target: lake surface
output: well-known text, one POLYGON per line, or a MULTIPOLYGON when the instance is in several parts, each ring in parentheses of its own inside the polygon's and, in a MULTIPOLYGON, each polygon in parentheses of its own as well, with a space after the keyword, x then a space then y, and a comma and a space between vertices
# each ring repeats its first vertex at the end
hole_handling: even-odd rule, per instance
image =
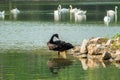
MULTIPOLYGON (((20 7, 20 5, 17 7, 23 9, 16 20, 10 18, 9 16, 9 12, 6 13, 6 17, 5 20, 0 20, 0 80, 119 80, 120 66, 119 64, 113 65, 115 64, 109 64, 105 69, 102 65, 98 68, 94 68, 86 70, 83 69, 82 66, 81 62, 77 59, 73 58, 70 54, 68 57, 72 62, 72 65, 66 66, 58 70, 58 73, 56 74, 51 73, 47 65, 48 60, 52 58, 58 58, 57 53, 57 52, 52 51, 48 50, 47 46, 46 44, 51 37, 54 33, 58 33, 61 39, 67 42, 69 42, 76 46, 81 45, 83 39, 88 39, 92 37, 105 37, 110 38, 120 32, 120 23, 115 24, 113 23, 108 26, 105 26, 101 17, 97 20, 92 19, 92 22, 90 19, 91 17, 89 16, 89 20, 83 23, 65 22, 54 22, 53 14, 53 10, 39 11, 34 10, 30 10, 26 11, 28 9, 24 8, 25 6, 20 7)), ((103 12, 102 15, 103 17, 103 12)))
POLYGON ((47 42, 50 38, 52 34, 57 33, 59 34, 61 39, 71 43, 74 45, 81 45, 81 43, 83 39, 87 39, 91 37, 106 37, 110 38, 116 34, 120 31, 120 27, 117 25, 113 25, 108 27, 103 24, 84 24, 64 23, 57 23, 49 21, 43 22, 45 21, 1 21, 0 24, 0 49, 1 47, 0 56, 0 79, 3 80, 52 80, 119 80, 119 75, 120 71, 119 68, 118 68, 113 65, 108 66, 110 67, 104 68, 102 67, 98 68, 85 70, 83 69, 80 61, 72 57, 69 57, 70 60, 73 60, 73 64, 68 67, 59 70, 58 74, 52 74, 48 68, 47 65, 47 61, 51 58, 57 58, 57 52, 49 51, 46 45, 47 42))
POLYGON ((41 21, 1 21, 0 24, 0 43, 1 47, 14 47, 14 46, 22 48, 25 47, 38 47, 38 46, 42 47, 46 47, 46 44, 47 42, 54 33, 58 33, 59 34, 61 39, 71 43, 75 45, 80 45, 83 39, 88 39, 92 37, 106 37, 110 38, 116 34, 120 31, 120 27, 117 25, 115 25, 107 27, 103 24, 82 24, 64 23, 47 22, 41 21))
POLYGON ((85 70, 83 69, 80 61, 70 56, 68 56, 68 60, 69 59, 73 61, 72 65, 70 65, 58 70, 58 73, 56 74, 51 73, 47 65, 48 60, 51 58, 57 58, 57 56, 56 52, 50 51, 47 49, 46 49, 42 48, 44 49, 27 50, 11 49, 3 51, 5 52, 0 51, 0 80, 34 80, 119 80, 119 77, 120 69, 119 65, 108 64, 105 68, 101 66, 100 66, 96 68, 90 68, 87 70, 85 70))

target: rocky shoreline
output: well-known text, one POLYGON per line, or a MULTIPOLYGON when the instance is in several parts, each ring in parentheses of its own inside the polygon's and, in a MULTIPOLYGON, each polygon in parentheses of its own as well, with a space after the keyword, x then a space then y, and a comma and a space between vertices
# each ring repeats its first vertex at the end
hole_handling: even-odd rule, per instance
MULTIPOLYGON (((108 63, 120 63, 120 48, 119 50, 120 44, 120 38, 115 39, 111 39, 100 37, 96 37, 98 38, 93 38, 86 40, 88 39, 84 39, 81 45, 80 46, 76 46, 75 48, 71 50, 70 54, 72 54, 72 55, 80 60, 82 64, 84 70, 85 68, 85 70, 88 69, 89 67, 91 68, 95 68, 99 66, 101 64, 104 66, 102 67, 106 67, 108 63)), ((120 64, 119 67, 120 69, 120 64)), ((117 65, 118 67, 118 64, 117 65)))

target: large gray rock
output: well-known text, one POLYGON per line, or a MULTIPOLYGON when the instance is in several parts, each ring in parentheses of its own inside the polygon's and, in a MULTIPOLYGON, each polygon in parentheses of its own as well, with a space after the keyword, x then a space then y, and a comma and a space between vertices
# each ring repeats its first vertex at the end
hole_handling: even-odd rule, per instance
POLYGON ((90 43, 95 44, 101 44, 106 43, 108 39, 107 38, 97 37, 98 38, 94 38, 90 40, 90 43))
POLYGON ((105 45, 97 44, 89 44, 88 48, 87 46, 88 52, 88 54, 93 55, 99 55, 103 53, 106 49, 106 46, 105 45))
POLYGON ((88 44, 89 41, 85 39, 84 39, 81 46, 80 52, 83 53, 87 53, 88 52, 87 48, 88 44))
POLYGON ((96 44, 90 44, 87 46, 88 54, 94 55, 92 54, 95 54, 96 48, 96 44))
POLYGON ((106 45, 112 45, 115 41, 116 40, 110 39, 106 42, 106 45))

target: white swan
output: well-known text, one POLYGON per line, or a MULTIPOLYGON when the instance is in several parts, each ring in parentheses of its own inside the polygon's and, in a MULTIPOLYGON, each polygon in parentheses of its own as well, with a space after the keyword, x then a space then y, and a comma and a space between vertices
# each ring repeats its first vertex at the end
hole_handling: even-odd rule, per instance
POLYGON ((108 26, 111 20, 112 19, 108 16, 108 12, 107 11, 107 16, 104 17, 104 24, 108 26))
POLYGON ((116 21, 114 22, 117 23, 117 11, 118 7, 116 6, 115 5, 115 10, 108 10, 107 12, 107 16, 104 17, 104 24, 108 26, 110 22, 116 21), (115 20, 114 21, 114 19, 115 19, 115 20))
POLYGON ((54 11, 54 19, 55 21, 59 21, 60 19, 60 6, 58 6, 57 10, 54 11))
POLYGON ((118 7, 116 6, 115 5, 115 10, 109 10, 107 11, 108 13, 109 18, 110 16, 111 21, 110 22, 114 21, 114 18, 116 23, 117 21, 117 11, 118 7))
POLYGON ((86 21, 86 12, 88 11, 78 10, 75 14, 75 22, 81 22, 86 21))
POLYGON ((56 21, 61 21, 59 20, 63 21, 62 20, 64 21, 65 19, 66 21, 69 15, 68 12, 69 14, 69 9, 63 8, 62 9, 60 4, 58 7, 58 10, 55 10, 54 13, 54 20, 56 21))
POLYGON ((10 12, 15 20, 16 18, 17 20, 17 17, 20 12, 21 11, 16 8, 15 8, 11 10, 10 11, 10 12))
POLYGON ((5 11, 3 11, 1 12, 0 10, 0 19, 3 19, 4 21, 5 15, 5 11))
POLYGON ((118 7, 116 5, 115 7, 115 23, 117 23, 117 11, 118 7))
POLYGON ((72 5, 68 6, 70 7, 70 21, 74 21, 75 19, 75 13, 79 10, 76 8, 73 9, 72 5))

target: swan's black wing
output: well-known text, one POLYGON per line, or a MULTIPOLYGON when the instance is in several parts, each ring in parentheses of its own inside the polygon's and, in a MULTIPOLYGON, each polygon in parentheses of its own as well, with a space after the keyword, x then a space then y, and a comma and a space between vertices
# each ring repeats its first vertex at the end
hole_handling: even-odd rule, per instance
POLYGON ((63 51, 68 50, 72 48, 74 48, 74 46, 72 44, 68 43, 64 43, 60 45, 59 50, 59 51, 63 51))
POLYGON ((52 50, 59 51, 59 50, 62 46, 60 45, 65 43, 66 42, 59 40, 53 42, 52 43, 48 42, 47 45, 51 51, 52 50))
POLYGON ((59 51, 63 51, 68 50, 72 48, 74 48, 74 46, 72 44, 68 43, 67 43, 64 41, 58 40, 60 41, 55 41, 55 44, 57 44, 56 48, 53 50, 59 51))
POLYGON ((52 42, 54 43, 47 43, 48 46, 50 50, 59 51, 63 51, 68 50, 72 48, 74 48, 74 47, 72 44, 68 43, 64 42, 66 41, 57 40, 57 41, 52 42))
POLYGON ((55 44, 47 43, 47 45, 49 49, 49 50, 53 50, 57 48, 58 46, 55 44))

